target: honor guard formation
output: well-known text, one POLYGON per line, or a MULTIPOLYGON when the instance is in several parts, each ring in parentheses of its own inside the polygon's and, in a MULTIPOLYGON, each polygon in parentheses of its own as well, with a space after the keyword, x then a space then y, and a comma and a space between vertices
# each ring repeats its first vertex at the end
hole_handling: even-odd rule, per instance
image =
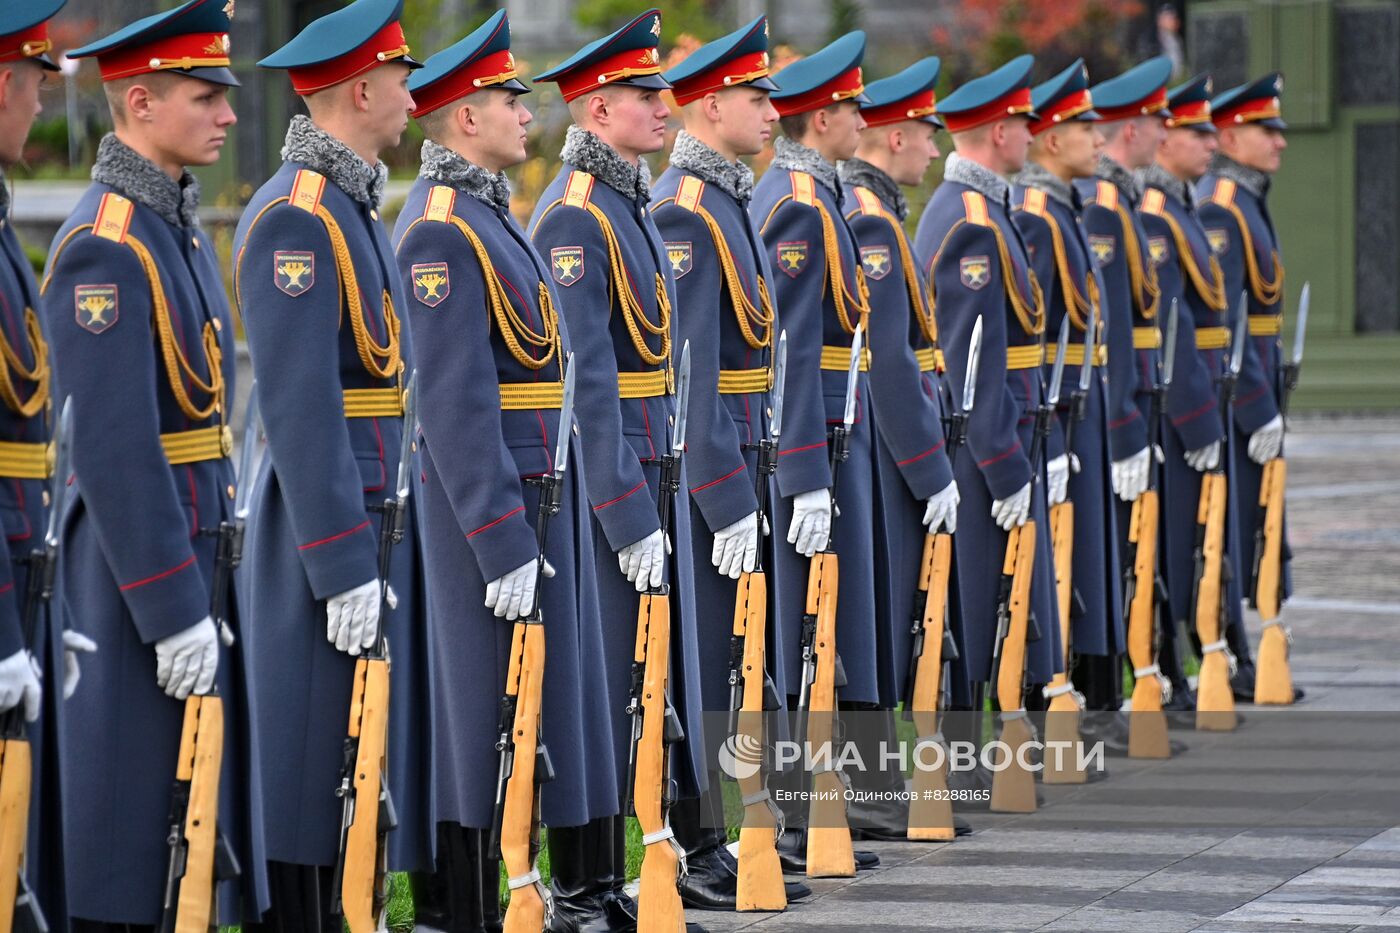
MULTIPOLYGON (((1233 730, 1236 701, 1294 704, 1281 606, 1291 589, 1284 525, 1284 420, 1302 349, 1283 355, 1284 263, 1266 202, 1285 142, 1278 74, 1219 92, 1205 74, 1172 89, 1164 57, 1094 85, 1082 61, 1047 76, 1025 55, 936 99, 937 56, 866 85, 860 31, 774 72, 765 16, 661 69, 662 15, 651 9, 532 80, 556 84, 570 117, 560 170, 523 226, 511 212, 508 170, 524 162, 533 119, 504 12, 420 64, 399 23, 403 0, 356 0, 316 20, 258 65, 285 72, 307 113, 291 118, 280 165, 244 208, 227 270, 197 218, 201 191, 189 168, 216 163, 233 123, 229 1, 191 0, 66 54, 97 61, 114 126, 37 282, 0 199, 0 488, 6 521, 0 563, 0 930, 203 932, 217 923, 274 933, 381 929, 391 885, 409 884, 422 929, 681 933, 689 911, 781 911, 812 893, 804 881, 879 868, 859 839, 952 841, 971 829, 952 810, 1035 811, 1036 784, 1098 781, 1105 771, 1024 751, 1053 741, 1146 759, 1180 754, 1167 724, 1233 730), (1001 740, 1008 767, 900 769, 781 760, 777 742, 871 754, 903 733, 924 748, 1001 740), (420 170, 391 233, 384 218, 385 164, 412 119, 424 134, 420 170), (255 381, 240 443, 233 436, 235 312, 245 331, 255 381), (917 218, 906 195, 942 157, 943 180, 917 218), (658 179, 647 168, 677 118, 681 126, 658 179), (1247 599, 1265 623, 1251 646, 1241 616, 1247 599), (758 180, 744 161, 772 145, 772 163, 758 180)), ((0 168, 20 162, 63 0, 37 0, 0 11, 0 168)))

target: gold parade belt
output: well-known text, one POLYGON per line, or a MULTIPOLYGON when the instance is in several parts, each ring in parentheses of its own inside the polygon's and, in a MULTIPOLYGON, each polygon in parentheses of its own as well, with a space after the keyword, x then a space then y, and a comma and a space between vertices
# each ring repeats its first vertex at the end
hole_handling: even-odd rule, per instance
POLYGON ((1133 348, 1138 349, 1156 349, 1162 347, 1162 336, 1159 328, 1152 326, 1133 327, 1133 348))
POLYGON ((1272 314, 1251 314, 1248 318, 1248 331, 1251 336, 1278 336, 1282 329, 1282 319, 1280 315, 1272 314))
POLYGON ((563 385, 559 382, 527 382, 525 383, 503 383, 499 385, 501 409, 505 411, 561 409, 563 399, 563 385))
POLYGON ((202 428, 161 434, 160 441, 168 462, 172 465, 177 465, 228 458, 233 452, 233 430, 224 424, 202 428))
POLYGON ((668 392, 667 373, 664 369, 642 372, 618 372, 619 399, 633 399, 655 397, 664 395, 668 392))
MULTIPOLYGON (((820 367, 824 370, 845 372, 849 370, 852 349, 848 346, 822 346, 820 367)), ((869 371, 871 357, 869 347, 862 350, 859 368, 863 373, 869 371)))
MULTIPOLYGON (((1082 366, 1085 355, 1084 344, 1069 344, 1066 349, 1065 362, 1067 366, 1082 366)), ((1106 345, 1100 344, 1096 347, 1093 365, 1101 366, 1106 364, 1108 355, 1106 345)), ((1058 354, 1058 345, 1053 344, 1046 347, 1045 364, 1052 364, 1056 361, 1058 354)))
POLYGON ((942 372, 946 371, 946 362, 942 350, 930 347, 926 347, 915 350, 915 356, 921 372, 928 372, 933 371, 942 372))
POLYGON ((1229 346, 1231 336, 1229 327, 1220 326, 1200 328, 1196 329, 1196 345, 1198 350, 1222 350, 1229 346))
POLYGON ((0 477, 20 479, 45 479, 51 475, 53 467, 53 451, 51 445, 43 442, 18 442, 0 441, 0 477))
POLYGON ((381 388, 345 389, 343 393, 344 415, 348 418, 401 417, 403 413, 403 397, 401 389, 394 387, 381 388))
POLYGON ((719 394, 747 394, 765 392, 769 389, 771 376, 769 368, 740 370, 719 370, 718 389, 719 394))
POLYGON ((1007 348, 1006 359, 1006 366, 1008 370, 1018 370, 1029 369, 1041 366, 1045 359, 1045 348, 1039 343, 1019 346, 1011 346, 1007 348))

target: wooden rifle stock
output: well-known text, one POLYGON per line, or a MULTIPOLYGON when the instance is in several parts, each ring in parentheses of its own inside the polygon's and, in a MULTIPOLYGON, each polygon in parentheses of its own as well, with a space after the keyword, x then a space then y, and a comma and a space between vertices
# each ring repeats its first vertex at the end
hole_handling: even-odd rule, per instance
MULTIPOLYGON (((919 740, 939 741, 939 700, 942 695, 943 655, 953 539, 949 533, 925 534, 918 585, 924 599, 920 633, 914 638, 922 648, 913 660, 912 681, 908 704, 919 740)), ((947 759, 942 755, 938 769, 915 766, 913 770, 907 835, 910 840, 952 841, 955 836, 951 803, 947 791, 947 759)))
POLYGON ((216 885, 217 823, 224 730, 222 699, 216 695, 191 695, 185 702, 184 718, 175 779, 189 791, 184 802, 183 828, 184 866, 179 880, 174 923, 165 927, 172 933, 205 933, 216 920, 216 885))
MULTIPOLYGON (((1049 784, 1078 784, 1087 782, 1087 774, 1082 766, 1081 739, 1079 728, 1081 710, 1080 697, 1070 679, 1073 587, 1072 570, 1074 538, 1074 504, 1069 500, 1050 507, 1049 516, 1059 624, 1064 671, 1053 676, 1045 693, 1050 699, 1046 713, 1045 741, 1070 744, 1053 746, 1063 751, 1067 747, 1074 753, 1047 756, 1042 775, 1043 782, 1049 784)), ((1071 417, 1068 425, 1073 425, 1076 419, 1071 417)))
POLYGON ((389 663, 387 658, 360 658, 356 661, 350 708, 347 745, 354 747, 353 770, 349 777, 353 814, 345 830, 339 892, 341 912, 351 933, 374 933, 385 902, 384 883, 387 879, 382 831, 380 825, 383 778, 386 768, 389 691, 389 663))
POLYGON ((22 724, 16 728, 6 730, 7 736, 0 740, 0 933, 10 933, 14 928, 17 910, 16 900, 26 847, 32 782, 32 751, 23 729, 22 704, 4 717, 22 724))
POLYGON ((1213 470, 1202 475, 1197 519, 1196 596, 1194 609, 1196 633, 1203 648, 1197 688, 1197 730, 1231 731, 1236 725, 1229 658, 1222 627, 1222 614, 1224 610, 1224 546, 1227 481, 1224 470, 1213 470))
POLYGON ((1256 536, 1256 558, 1254 602, 1264 624, 1256 664, 1254 699, 1255 704, 1287 705, 1293 702, 1294 692, 1289 661, 1290 636, 1281 621, 1283 518, 1286 477, 1286 461, 1280 456, 1263 465, 1259 502, 1262 511, 1261 526, 1256 536))
POLYGON ((737 780, 744 804, 743 820, 739 836, 738 871, 736 910, 741 911, 774 911, 786 909, 787 899, 776 844, 779 827, 777 812, 765 788, 764 753, 766 746, 764 714, 767 589, 766 573, 755 571, 742 574, 737 587, 733 634, 743 645, 740 675, 742 686, 741 704, 735 719, 734 742, 736 751, 756 754, 758 767, 737 780))
POLYGON ((1002 729, 999 739, 1006 746, 1011 760, 994 773, 991 795, 990 810, 1004 812, 1033 812, 1037 808, 1033 773, 1023 766, 1023 746, 1034 738, 1024 705, 1024 683, 1032 582, 1036 544, 1036 527, 1033 519, 1009 531, 1002 573, 1011 582, 1005 610, 1008 622, 1005 633, 997 647, 998 663, 994 672, 997 702, 1002 713, 1002 729))
POLYGON ((681 852, 666 823, 665 812, 668 802, 662 798, 669 790, 666 731, 671 612, 668 592, 642 594, 639 606, 634 661, 642 670, 640 694, 633 699, 639 704, 640 732, 634 745, 633 807, 642 832, 645 846, 638 897, 638 929, 668 933, 685 933, 684 913, 677 886, 681 852))
POLYGON ((1170 758, 1166 719, 1163 710, 1163 686, 1160 672, 1147 673, 1156 663, 1155 631, 1157 548, 1159 520, 1159 500, 1157 490, 1148 488, 1132 504, 1127 538, 1133 553, 1131 593, 1127 607, 1128 619, 1127 634, 1129 659, 1135 672, 1131 712, 1129 718, 1129 756, 1137 758, 1170 758))
POLYGON ((540 806, 536 769, 546 645, 543 621, 533 617, 514 623, 510 660, 506 683, 506 695, 515 698, 514 717, 509 740, 513 745, 512 766, 506 786, 500 825, 500 853, 507 874, 510 899, 504 922, 505 933, 541 933, 546 922, 547 904, 534 864, 539 847, 538 833, 540 806))
POLYGON ((815 619, 816 627, 811 649, 815 660, 814 679, 808 687, 805 741, 814 761, 824 769, 813 773, 808 820, 806 864, 808 877, 850 877, 855 875, 854 852, 847 818, 844 783, 834 767, 836 756, 834 745, 836 702, 836 665, 837 661, 836 620, 839 589, 839 561, 835 552, 829 550, 814 554, 811 559, 806 604, 807 614, 815 619))

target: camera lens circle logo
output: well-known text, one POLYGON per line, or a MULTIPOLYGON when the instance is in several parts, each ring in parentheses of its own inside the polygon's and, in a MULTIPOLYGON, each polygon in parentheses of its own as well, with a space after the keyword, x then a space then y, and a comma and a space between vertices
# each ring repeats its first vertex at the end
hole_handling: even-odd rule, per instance
POLYGON ((718 750, 718 763, 721 770, 730 777, 736 780, 743 780, 755 776, 761 769, 763 757, 763 747, 759 739, 747 733, 736 733, 729 736, 718 750))

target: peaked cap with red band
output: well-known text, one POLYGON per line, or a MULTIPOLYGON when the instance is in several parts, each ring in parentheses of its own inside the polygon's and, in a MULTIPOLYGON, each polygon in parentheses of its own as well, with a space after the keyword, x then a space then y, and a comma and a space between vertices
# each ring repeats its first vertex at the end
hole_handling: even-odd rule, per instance
POLYGON ((1209 74, 1201 74, 1171 90, 1168 95, 1168 105, 1173 115, 1165 122, 1169 128, 1187 128, 1200 132, 1213 133, 1217 132, 1211 118, 1211 102, 1212 80, 1209 74))
POLYGON ((1211 101, 1211 119, 1217 128, 1254 123, 1280 130, 1288 129, 1281 117, 1281 98, 1283 79, 1280 73, 1275 72, 1244 85, 1227 90, 1211 101))
POLYGON ((678 105, 685 106, 709 93, 729 87, 746 86, 775 92, 779 87, 770 79, 769 36, 767 16, 760 16, 735 32, 700 47, 679 64, 664 74, 664 78, 671 84, 673 96, 678 105))
POLYGON ((1148 60, 1117 76, 1092 87, 1091 91, 1094 107, 1103 122, 1113 122, 1155 114, 1165 120, 1173 116, 1167 105, 1167 86, 1173 68, 1170 59, 1162 55, 1148 60))
POLYGON ((1029 78, 1035 61, 1031 55, 1021 55, 991 73, 968 82, 950 94, 938 104, 937 112, 949 132, 955 133, 973 129, 1011 116, 1022 115, 1034 122, 1037 118, 1033 106, 1029 78))
POLYGON ((399 21, 404 0, 356 0, 347 6, 313 21, 283 47, 258 62, 259 67, 287 70, 296 94, 305 96, 359 76, 381 65, 396 62, 415 69, 423 66, 412 58, 399 21))
POLYGON ((941 69, 941 60, 934 55, 915 63, 897 74, 872 83, 864 90, 870 102, 862 107, 861 115, 868 126, 873 127, 895 124, 907 120, 917 120, 941 127, 942 123, 935 114, 936 106, 935 88, 941 69))
POLYGON ((506 11, 501 9, 480 27, 459 42, 429 57, 422 68, 410 78, 409 87, 415 102, 414 117, 421 117, 483 88, 494 88, 526 94, 530 88, 518 78, 514 57, 510 50, 510 29, 506 11))
POLYGON ((1092 122, 1100 119, 1100 114, 1096 112, 1089 88, 1087 67, 1082 59, 1078 59, 1058 75, 1032 89, 1032 105, 1037 116, 1031 125, 1032 134, 1037 134, 1067 122, 1092 122))
POLYGON ((0 11, 0 63, 29 59, 49 70, 57 71, 58 67, 47 53, 53 48, 48 33, 48 22, 65 4, 67 0, 33 0, 24 3, 14 2, 7 3, 0 11))
POLYGON ((148 73, 169 72, 227 86, 240 86, 230 67, 228 31, 233 4, 220 0, 190 0, 175 9, 143 18, 106 37, 66 53, 69 59, 96 57, 103 81, 112 81, 148 73))
POLYGON ((661 75, 659 47, 661 28, 661 12, 652 8, 614 32, 587 45, 558 66, 536 76, 535 81, 556 82, 566 103, 605 85, 623 85, 659 90, 670 88, 670 83, 661 75))
POLYGON ((841 37, 812 55, 794 62, 783 69, 775 77, 781 89, 772 94, 771 100, 781 117, 811 112, 841 101, 851 100, 860 105, 870 103, 869 98, 865 95, 861 67, 866 45, 866 33, 857 30, 841 37))

